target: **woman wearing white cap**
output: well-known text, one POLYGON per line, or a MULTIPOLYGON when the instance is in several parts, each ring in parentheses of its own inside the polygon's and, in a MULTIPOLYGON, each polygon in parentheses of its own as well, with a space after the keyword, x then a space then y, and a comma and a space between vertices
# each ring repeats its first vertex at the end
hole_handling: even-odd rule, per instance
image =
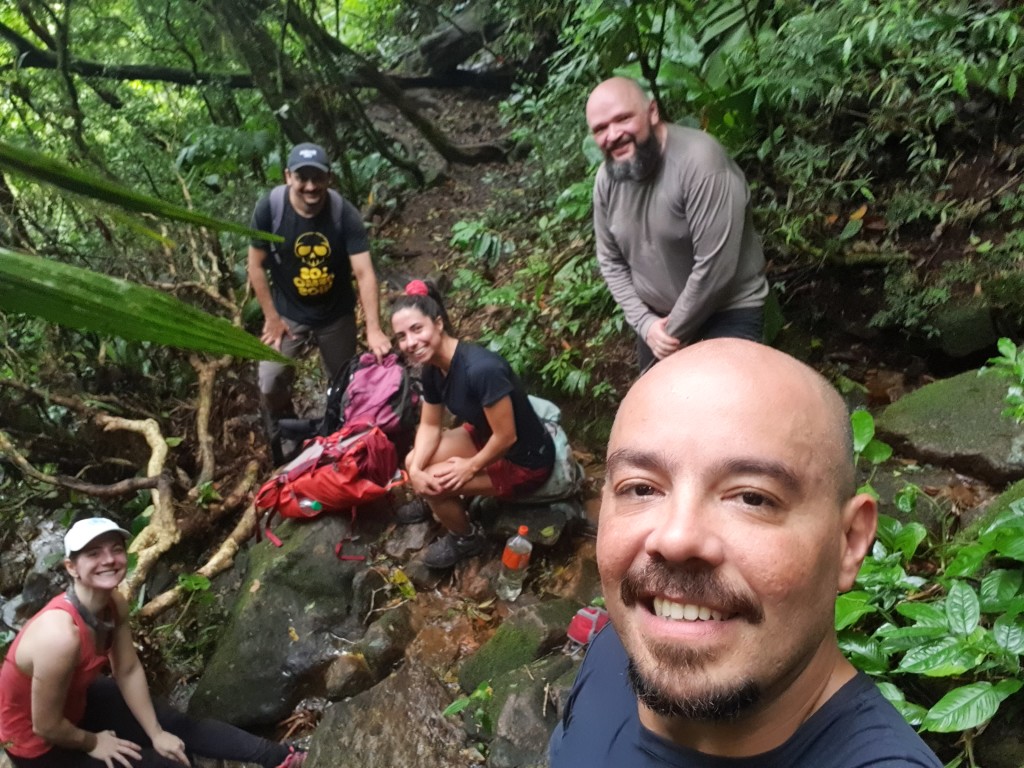
POLYGON ((0 673, 0 737, 15 768, 94 768, 103 762, 108 768, 168 767, 189 763, 188 754, 253 763, 269 768, 300 768, 306 753, 252 735, 233 726, 210 720, 197 721, 166 707, 154 708, 144 673, 129 631, 127 602, 115 589, 126 575, 128 532, 107 518, 87 518, 75 523, 65 535, 65 568, 73 580, 66 592, 54 598, 26 624, 10 646, 0 673), (109 664, 113 678, 101 674, 109 664))

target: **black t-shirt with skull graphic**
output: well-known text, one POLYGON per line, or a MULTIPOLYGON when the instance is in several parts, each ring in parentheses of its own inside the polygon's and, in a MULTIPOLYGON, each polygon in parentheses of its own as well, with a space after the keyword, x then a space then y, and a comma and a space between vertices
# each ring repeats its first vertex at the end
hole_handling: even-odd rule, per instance
MULTIPOLYGON (((285 193, 284 210, 278 234, 284 238, 284 242, 274 244, 261 240, 251 240, 251 246, 269 253, 263 264, 270 271, 273 302, 280 315, 292 321, 313 327, 323 326, 354 312, 355 300, 349 256, 369 251, 368 236, 358 210, 346 200, 342 200, 342 232, 337 232, 330 208, 338 200, 329 196, 323 209, 313 218, 298 216, 285 193)), ((251 228, 270 232, 273 225, 269 193, 256 204, 252 219, 251 228)))

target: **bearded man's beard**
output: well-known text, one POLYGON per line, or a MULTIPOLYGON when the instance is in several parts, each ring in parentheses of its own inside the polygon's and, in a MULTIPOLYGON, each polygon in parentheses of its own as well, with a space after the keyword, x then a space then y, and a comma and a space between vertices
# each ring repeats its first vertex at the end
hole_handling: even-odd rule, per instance
MULTIPOLYGON (((672 696, 656 686, 654 682, 642 674, 631 658, 628 665, 628 679, 639 701, 657 715, 690 720, 716 722, 734 720, 760 701, 761 693, 756 683, 750 680, 740 680, 731 686, 710 687, 705 691, 685 696, 672 696)), ((689 674, 684 667, 674 671, 675 675, 683 676, 689 674)))
POLYGON ((629 139, 634 145, 635 149, 632 157, 622 161, 616 161, 606 154, 606 164, 608 172, 612 179, 618 181, 627 180, 642 181, 650 177, 661 164, 661 149, 660 144, 653 130, 644 142, 637 142, 634 136, 629 139))

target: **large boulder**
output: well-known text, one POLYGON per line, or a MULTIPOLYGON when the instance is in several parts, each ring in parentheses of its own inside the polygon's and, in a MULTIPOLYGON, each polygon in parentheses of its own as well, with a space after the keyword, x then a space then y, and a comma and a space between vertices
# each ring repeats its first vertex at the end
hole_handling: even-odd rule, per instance
MULTIPOLYGON (((277 528, 284 545, 279 549, 265 541, 252 547, 237 599, 216 648, 191 699, 189 709, 195 716, 211 716, 246 728, 259 728, 274 724, 288 715, 303 696, 324 694, 324 672, 331 660, 365 634, 362 619, 367 616, 374 585, 360 586, 367 572, 364 562, 338 559, 334 547, 350 535, 350 521, 331 516, 297 524, 287 523, 277 528)), ((369 555, 366 542, 372 541, 383 526, 368 514, 358 522, 359 540, 345 542, 344 555, 369 555)))
POLYGON ((474 751, 466 751, 466 739, 458 720, 444 717, 442 713, 454 698, 448 689, 427 666, 410 661, 377 686, 346 701, 333 704, 327 710, 312 740, 306 765, 310 768, 394 768, 404 766, 468 766, 482 762, 474 751))
POLYGON ((876 420, 876 430, 880 438, 890 443, 901 455, 946 467, 999 485, 1024 477, 1024 431, 1012 420, 1001 415, 1009 380, 992 374, 980 376, 973 370, 954 377, 929 384, 905 396, 887 408, 876 420))

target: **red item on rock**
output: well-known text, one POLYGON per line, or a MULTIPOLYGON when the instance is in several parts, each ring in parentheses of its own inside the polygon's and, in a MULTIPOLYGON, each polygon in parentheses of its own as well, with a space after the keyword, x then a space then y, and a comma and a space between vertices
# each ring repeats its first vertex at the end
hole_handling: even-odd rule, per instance
POLYGON ((607 623, 609 619, 607 611, 603 608, 595 606, 587 606, 579 610, 571 621, 567 631, 567 635, 571 641, 581 647, 586 646, 607 623))

